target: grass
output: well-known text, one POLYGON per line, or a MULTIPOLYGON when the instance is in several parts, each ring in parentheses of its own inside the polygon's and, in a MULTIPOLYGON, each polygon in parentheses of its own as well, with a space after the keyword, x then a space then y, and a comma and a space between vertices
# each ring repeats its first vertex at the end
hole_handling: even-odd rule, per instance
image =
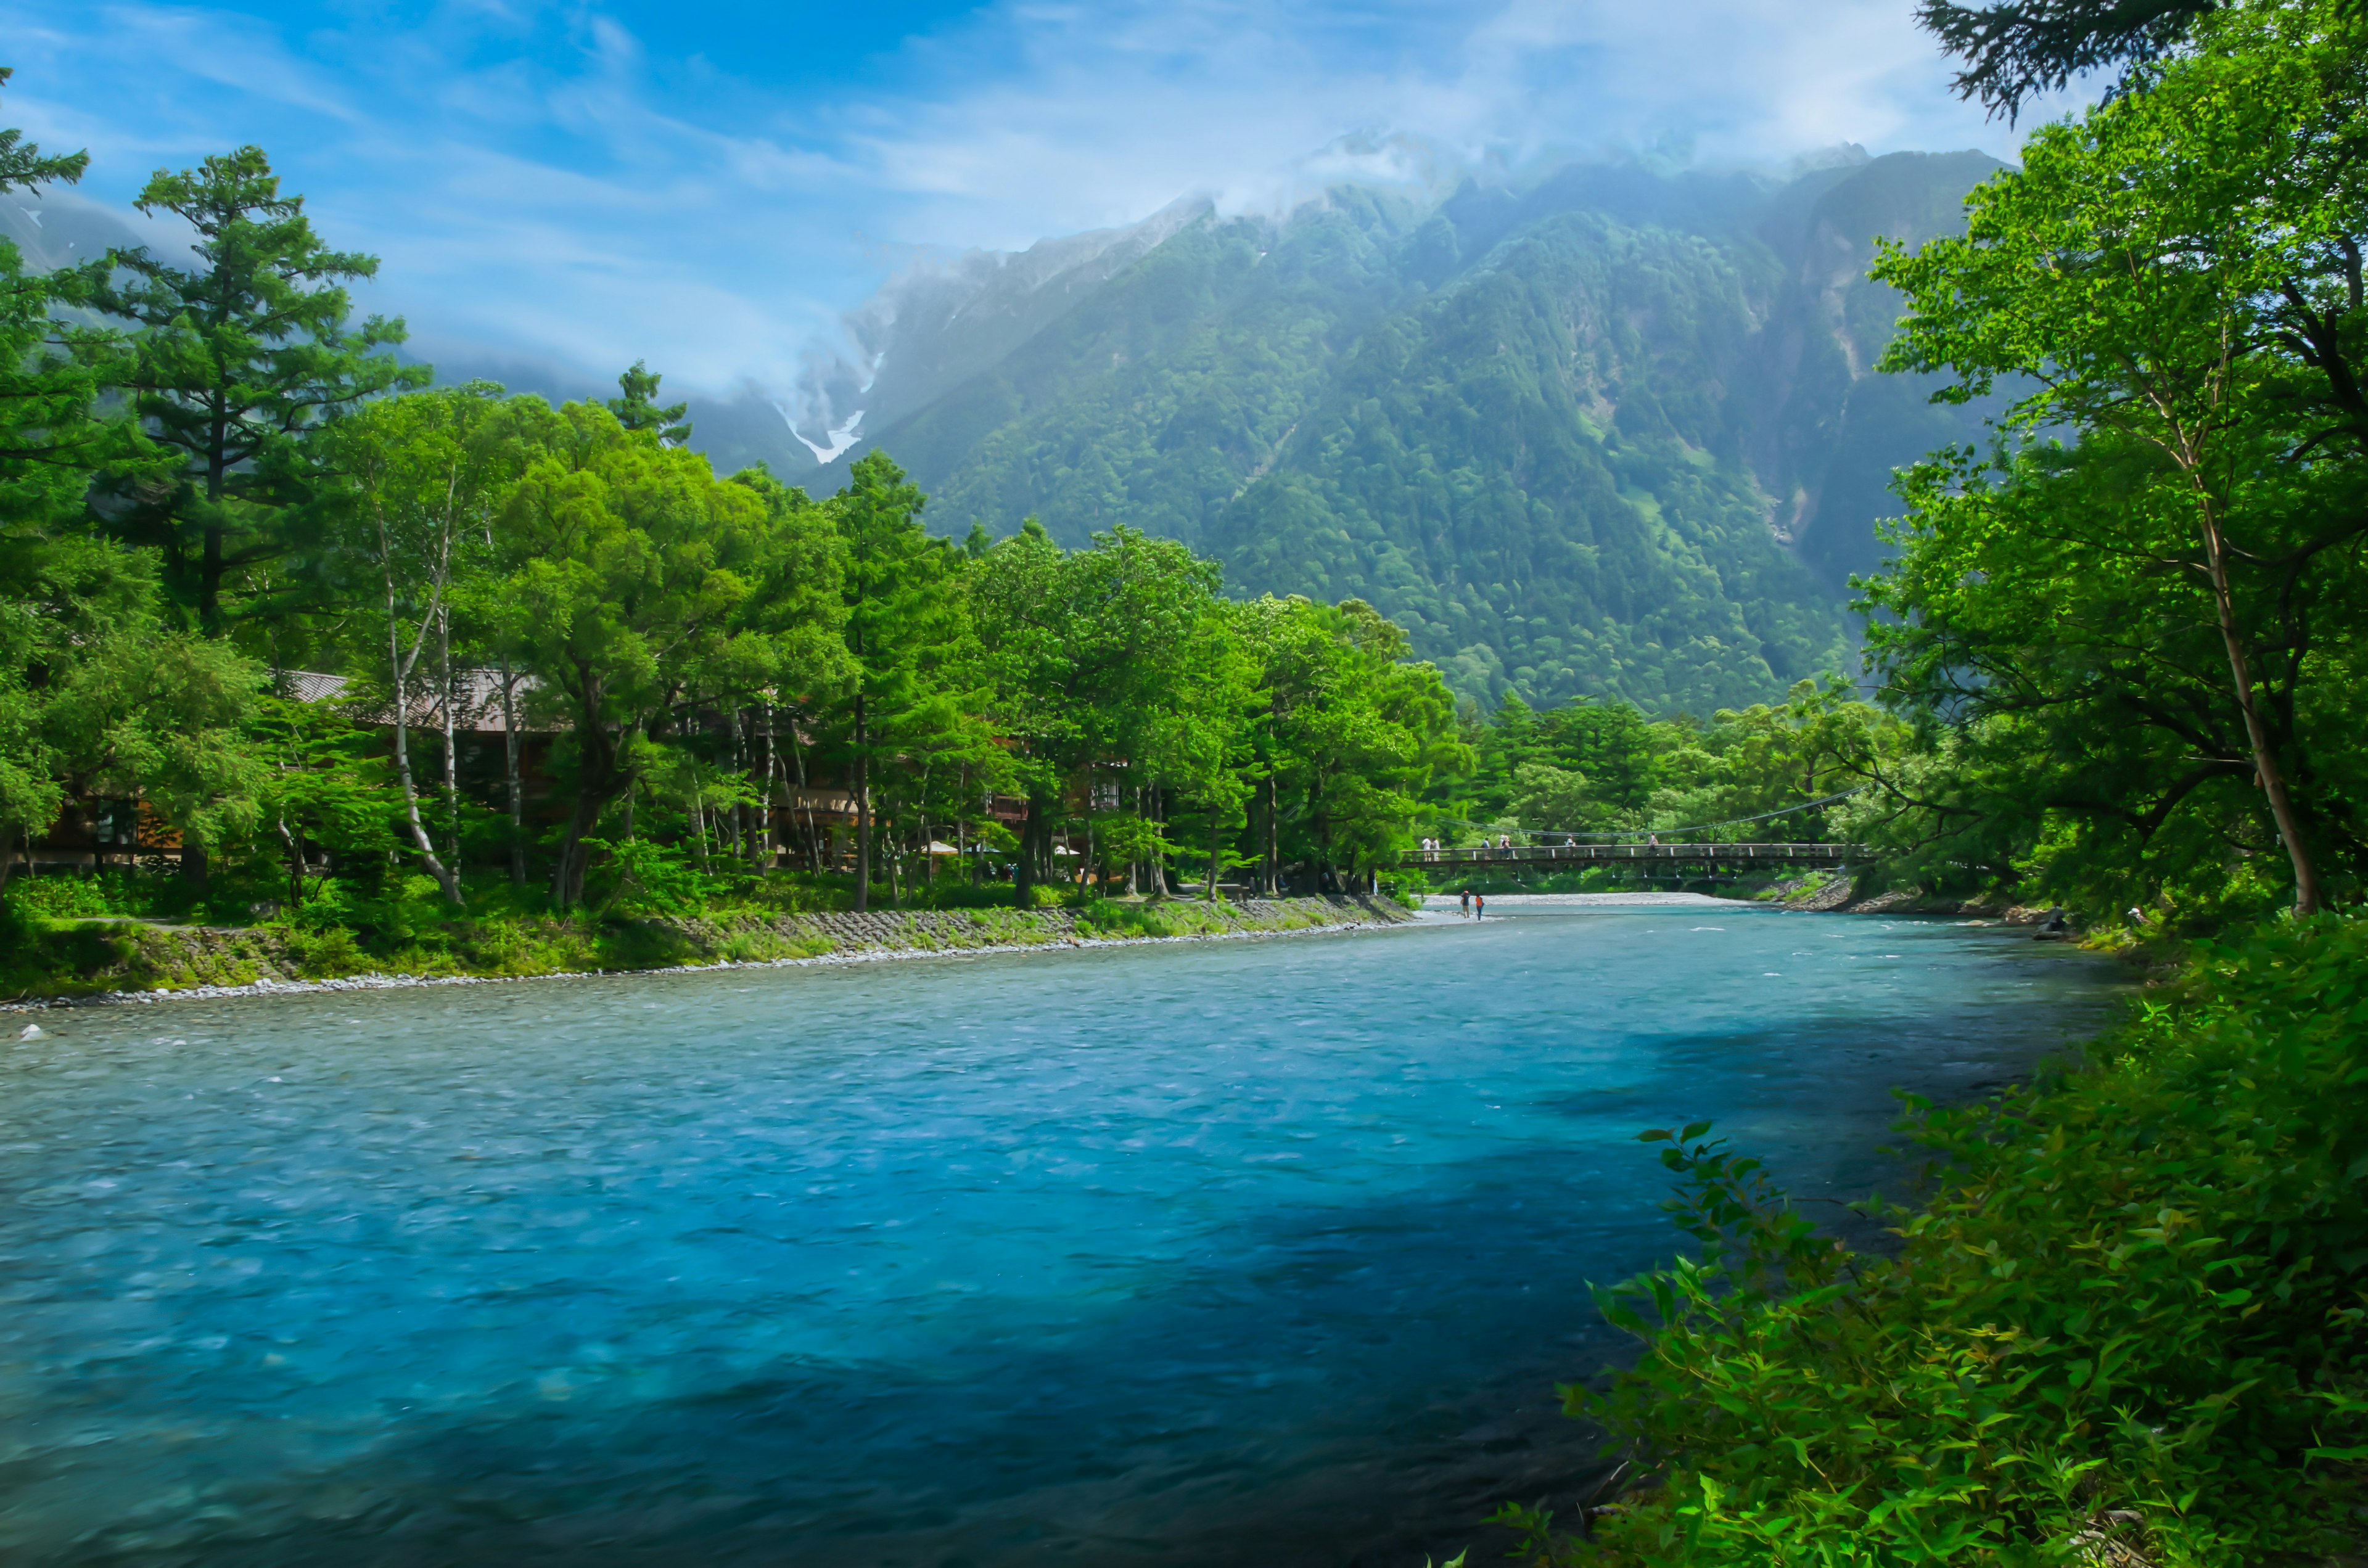
MULTIPOLYGON (((18 877, 0 898, 0 999, 359 975, 511 977, 808 958, 863 943, 819 926, 816 917, 846 914, 854 903, 852 879, 787 871, 705 876, 662 865, 644 873, 645 885, 613 885, 566 914, 546 909, 537 890, 521 895, 498 877, 471 881, 466 911, 456 913, 427 877, 390 877, 372 886, 329 883, 291 911, 247 896, 253 890, 225 885, 196 897, 169 874, 18 877)), ((1076 889, 1039 887, 1024 910, 1009 887, 949 882, 911 891, 901 907, 879 896, 872 910, 890 923, 889 942, 922 950, 1065 941, 1072 927, 1101 937, 1194 937, 1246 928, 1289 930, 1318 923, 1318 915, 1287 910, 1247 920, 1232 905, 1176 899, 1122 900, 1092 897, 1076 889)))

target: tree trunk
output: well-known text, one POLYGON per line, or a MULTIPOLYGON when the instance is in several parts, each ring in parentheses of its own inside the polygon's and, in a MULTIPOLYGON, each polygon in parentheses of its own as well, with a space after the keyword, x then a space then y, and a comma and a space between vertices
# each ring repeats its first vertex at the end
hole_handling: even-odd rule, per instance
POLYGON ((564 829, 553 874, 553 900, 563 911, 582 902, 587 874, 590 850, 585 840, 594 832, 604 811, 628 790, 613 783, 604 788, 581 788, 564 829))
POLYGON ((1269 897, 1280 896, 1279 825, 1279 801, 1277 782, 1270 773, 1266 782, 1265 842, 1265 890, 1269 897))
MULTIPOLYGON (((226 472, 227 414, 220 394, 214 396, 207 458, 206 496, 209 508, 201 527, 199 612, 201 628, 210 637, 222 634, 221 587, 223 573, 223 539, 218 510, 226 472)), ((198 881, 204 881, 203 859, 200 852, 198 881)), ((185 843, 184 866, 188 846, 185 843)))
POLYGON ((774 707, 768 699, 765 706, 765 737, 764 751, 765 784, 755 861, 757 869, 769 869, 777 861, 779 850, 775 819, 781 782, 774 707))
POLYGON ((796 768, 798 786, 806 821, 806 842, 810 869, 817 875, 823 870, 818 824, 814 813, 811 794, 811 789, 804 766, 803 749, 798 742, 793 724, 791 741, 792 758, 796 768))
MULTIPOLYGON (((391 670, 395 674, 393 742, 399 778, 404 799, 405 823, 424 866, 454 906, 466 907, 456 878, 439 858, 420 812, 416 785, 408 746, 409 710, 407 687, 408 665, 400 655, 400 639, 395 628, 393 592, 389 592, 391 670)), ((188 851, 185 846, 184 864, 188 864, 188 851)))
POLYGON ((302 843, 288 826, 283 813, 275 818, 277 829, 289 852, 291 869, 290 904, 291 911, 301 910, 303 896, 304 861, 302 843))
POLYGON ((526 849, 523 835, 523 803, 521 750, 514 695, 515 676, 506 653, 501 662, 502 692, 505 731, 506 781, 510 835, 511 875, 514 888, 522 891, 526 884, 526 849))
POLYGON ((457 871, 459 861, 460 808, 457 781, 456 725, 453 671, 451 665, 448 605, 438 614, 438 627, 443 756, 443 779, 446 805, 445 857, 457 871))
POLYGON ((1223 814, 1212 801, 1211 804, 1208 846, 1208 879, 1205 902, 1218 903, 1222 857, 1223 814))
POLYGON ((977 880, 967 844, 966 827, 968 798, 967 791, 967 770, 965 763, 960 769, 957 800, 962 803, 956 813, 955 824, 957 843, 958 865, 969 872, 968 880, 973 886, 976 886, 977 880))
POLYGON ((620 767, 620 758, 631 752, 632 736, 610 737, 604 724, 587 722, 579 712, 575 727, 583 752, 580 761, 576 798, 563 833, 552 882, 554 903, 564 910, 582 902, 590 852, 585 842, 595 831, 607 807, 623 797, 626 807, 625 837, 632 837, 633 777, 620 767))
POLYGON ((1316 829, 1317 849, 1316 892, 1325 894, 1336 893, 1339 891, 1332 864, 1328 818, 1322 809, 1321 780, 1311 782, 1309 794, 1310 811, 1316 829))
MULTIPOLYGON (((405 822, 424 866, 438 884, 448 900, 457 907, 466 907, 457 878, 438 855, 419 810, 417 791, 408 749, 407 704, 399 709, 393 734, 399 778, 404 796, 405 822)), ((397 703, 403 704, 403 695, 398 691, 397 703)))
POLYGON ((1031 790, 1027 796, 1015 872, 1015 892, 1017 904, 1023 909, 1033 907, 1032 894, 1038 880, 1038 858, 1037 846, 1043 812, 1039 796, 1031 790))
POLYGON ((1155 841, 1146 857, 1151 894, 1164 897, 1168 892, 1163 854, 1156 841, 1164 838, 1165 818, 1161 812, 1161 790, 1156 783, 1147 787, 1146 793, 1149 808, 1148 817, 1155 841))
MULTIPOLYGON (((382 516, 378 522, 387 619, 394 747, 407 826, 425 866, 454 907, 466 907, 458 880, 438 855, 419 812, 417 789, 408 750, 409 682, 429 627, 424 620, 408 655, 402 653, 402 620, 394 578, 393 555, 382 516)), ((441 581, 427 613, 433 618, 440 605, 441 581)), ((184 869, 188 869, 188 848, 185 844, 184 869)), ((201 853, 197 876, 203 878, 201 853)))
POLYGON ((865 700, 859 691, 853 704, 853 732, 855 743, 855 802, 857 817, 857 858, 854 909, 859 913, 867 911, 871 869, 871 826, 868 792, 869 777, 865 700))
POLYGON ((2323 906, 2318 879, 2268 731, 2258 708, 2242 637, 2237 624, 2226 566, 2226 542, 2213 502, 2206 496, 2201 509, 2208 570, 2218 624, 2229 662, 2237 699, 2244 720, 2258 778, 2289 858, 2295 883, 2295 913, 2316 915, 2323 906))

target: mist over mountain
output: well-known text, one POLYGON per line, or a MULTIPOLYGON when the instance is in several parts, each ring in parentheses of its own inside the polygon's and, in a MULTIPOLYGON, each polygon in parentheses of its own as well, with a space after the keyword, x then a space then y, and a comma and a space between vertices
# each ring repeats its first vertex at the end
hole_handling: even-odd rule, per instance
POLYGON ((903 282, 849 323, 853 346, 808 375, 799 436, 825 464, 806 482, 828 489, 842 462, 882 446, 929 491, 935 528, 1008 531, 1031 514, 1069 543, 1120 522, 1183 540, 1224 560, 1235 589, 1364 597, 1403 624, 1459 687, 1485 700, 1619 695, 1656 710, 1751 702, 1852 658, 1847 575, 1874 566, 1892 468, 1977 430, 1984 410, 1930 406, 1926 385, 1871 373, 1896 316, 1892 293, 1864 278, 1878 235, 1912 243, 1959 225, 1963 194, 2001 165, 1982 153, 1867 155, 1852 147, 1787 177, 1575 164, 1521 188, 1468 181, 1443 199, 1347 186, 1283 217, 1226 217, 1206 204, 1178 204, 1144 224, 966 262, 903 282))
MULTIPOLYGON (((1938 445, 1975 436, 1986 410, 1931 406, 1927 386, 1871 371, 1893 329, 1896 300, 1863 276, 1879 236, 1912 243, 1959 225, 1964 193, 2002 165, 1982 153, 1867 155, 1850 147, 1788 176, 1657 171, 1640 163, 1567 165, 1538 178, 1355 180, 1269 216, 1227 215, 1207 200, 1180 201, 1138 224, 917 267, 853 313, 786 392, 750 384, 724 396, 689 393, 696 444, 724 472, 761 460, 785 478, 826 492, 861 451, 882 446, 928 490, 934 528, 1008 532, 1031 515, 1070 544, 1119 522, 1181 540, 1224 561, 1233 590, 1364 597, 1405 626, 1458 688, 1486 701, 1616 695, 1658 711, 1746 703, 1853 660, 1847 576, 1875 566, 1891 470, 1938 445)), ((41 267, 169 234, 68 192, 0 207, 0 230, 41 267)), ((447 383, 482 378, 556 399, 615 395, 610 376, 465 343, 414 344, 447 383)))

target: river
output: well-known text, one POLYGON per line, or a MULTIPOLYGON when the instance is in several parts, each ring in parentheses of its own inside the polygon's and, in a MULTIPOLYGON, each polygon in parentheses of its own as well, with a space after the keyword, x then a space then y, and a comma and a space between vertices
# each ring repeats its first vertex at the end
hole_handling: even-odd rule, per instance
POLYGON ((1898 1085, 1951 1099, 2010 1078, 2101 1016, 2116 978, 2098 962, 1997 929, 1705 905, 1507 911, 1500 918, 1360 935, 161 1005, 37 1015, 49 1038, 0 1045, 0 1560, 14 1564, 655 1565, 1414 1564, 1456 1551, 1498 1499, 1565 1498, 1598 1462, 1552 1390, 1623 1353, 1586 1293, 1669 1253, 1663 1173, 1635 1131, 1709 1117, 1808 1198, 1853 1198, 1896 1175, 1878 1153, 1898 1085))

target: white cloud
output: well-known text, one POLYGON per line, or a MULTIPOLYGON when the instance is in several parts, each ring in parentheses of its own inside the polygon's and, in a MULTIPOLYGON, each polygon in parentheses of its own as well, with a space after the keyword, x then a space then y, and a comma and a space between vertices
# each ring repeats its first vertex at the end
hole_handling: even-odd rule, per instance
POLYGON ((770 85, 721 36, 669 58, 597 0, 444 0, 414 27, 387 31, 366 7, 321 13, 301 36, 218 7, 127 1, 61 17, 50 0, 0 0, 20 74, 5 107, 51 147, 91 145, 95 192, 123 199, 156 165, 254 140, 267 146, 332 242, 385 257, 371 305, 407 313, 424 343, 465 341, 602 371, 643 356, 683 388, 787 387, 800 347, 913 258, 1130 222, 1198 191, 1234 210, 1274 207, 1344 177, 1429 184, 1458 160, 1525 162, 1545 153, 1685 144, 1707 161, 1776 161, 1832 142, 2011 151, 2012 135, 1946 94, 1946 69, 1900 0, 1775 5, 1767 0, 1508 0, 1492 9, 1401 1, 1348 10, 1259 0, 1138 0, 1089 6, 1005 0, 923 36, 882 41, 888 57, 825 84, 770 85))

